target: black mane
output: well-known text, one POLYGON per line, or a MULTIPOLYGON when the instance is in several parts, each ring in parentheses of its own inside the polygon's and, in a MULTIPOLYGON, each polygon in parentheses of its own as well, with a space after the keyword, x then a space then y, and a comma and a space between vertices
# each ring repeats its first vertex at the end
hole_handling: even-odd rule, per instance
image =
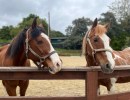
MULTIPOLYGON (((24 28, 26 29, 22 29, 24 30, 18 34, 13 40, 10 45, 6 53, 6 56, 8 56, 12 58, 17 57, 15 56, 19 55, 20 50, 24 47, 26 36, 26 32, 28 29, 29 28, 24 28)), ((36 27, 36 28, 32 30, 31 34, 32 38, 36 38, 38 36, 43 32, 45 33, 45 30, 44 29, 40 27, 36 27)))
POLYGON ((27 30, 28 29, 25 29, 17 35, 12 41, 10 44, 9 48, 7 50, 6 55, 13 58, 14 56, 15 58, 16 54, 17 56, 21 48, 24 44, 25 38, 25 34, 27 30))

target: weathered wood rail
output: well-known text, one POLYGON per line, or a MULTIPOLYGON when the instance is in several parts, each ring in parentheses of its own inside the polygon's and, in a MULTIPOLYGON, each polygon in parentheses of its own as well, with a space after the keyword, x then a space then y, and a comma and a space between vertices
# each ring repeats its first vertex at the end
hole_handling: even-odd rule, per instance
POLYGON ((105 95, 97 95, 98 81, 98 79, 101 79, 113 77, 125 77, 130 76, 130 65, 125 65, 127 66, 122 66, 118 67, 118 66, 116 67, 114 72, 111 74, 104 74, 101 72, 99 67, 95 67, 93 66, 90 68, 83 67, 79 67, 71 68, 73 67, 67 68, 62 68, 62 70, 58 73, 54 75, 52 75, 46 70, 39 70, 35 67, 0 67, 0 80, 17 80, 22 79, 20 80, 25 79, 38 80, 67 80, 78 79, 85 80, 85 96, 83 97, 36 97, 32 96, 18 97, 0 97, 0 100, 130 100, 130 92, 121 93, 117 94, 105 95))

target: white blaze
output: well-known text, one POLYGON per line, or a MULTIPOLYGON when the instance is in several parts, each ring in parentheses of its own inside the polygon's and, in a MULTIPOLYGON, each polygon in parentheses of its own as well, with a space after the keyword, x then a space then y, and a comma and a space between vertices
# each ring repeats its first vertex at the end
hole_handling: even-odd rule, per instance
POLYGON ((110 94, 111 94, 115 92, 115 84, 117 80, 117 78, 110 78, 111 85, 110 89, 111 90, 107 92, 110 94))
MULTIPOLYGON (((58 63, 61 67, 62 63, 57 53, 55 53, 51 55, 50 58, 52 61, 55 67, 57 67, 57 65, 58 63)), ((45 34, 43 33, 41 34, 42 36, 43 37, 47 40, 50 45, 50 49, 51 48, 49 53, 52 53, 50 52, 55 51, 50 41, 48 36, 45 34)))
MULTIPOLYGON (((109 37, 105 34, 104 34, 100 36, 102 40, 104 45, 104 49, 108 49, 112 51, 112 49, 109 44, 109 37)), ((111 65, 111 69, 113 69, 115 65, 115 61, 114 60, 111 52, 106 51, 106 55, 109 62, 110 64, 111 62, 112 67, 111 65)))

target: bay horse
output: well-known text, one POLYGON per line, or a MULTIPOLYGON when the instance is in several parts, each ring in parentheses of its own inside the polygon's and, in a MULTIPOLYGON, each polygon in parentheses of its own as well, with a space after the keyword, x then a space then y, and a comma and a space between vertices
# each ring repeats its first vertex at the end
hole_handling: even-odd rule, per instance
MULTIPOLYGON (((23 31, 18 34, 12 41, 9 45, 6 45, 1 48, 0 49, 0 66, 4 67, 9 66, 13 67, 20 66, 30 66, 30 64, 29 59, 30 59, 37 65, 39 69, 43 68, 44 66, 48 67, 49 71, 51 74, 55 74, 61 70, 62 64, 62 63, 59 56, 54 49, 50 41, 48 36, 45 33, 42 26, 40 25, 39 27, 37 24, 37 18, 34 18, 34 19, 31 26, 28 28, 23 29, 23 31)), ((26 91, 29 84, 29 80, 2 80, 2 82, 9 96, 17 96, 16 89, 18 85, 20 88, 20 96, 25 96, 26 91)))
MULTIPOLYGON (((113 50, 110 46, 110 39, 106 34, 108 30, 110 25, 108 24, 104 25, 98 24, 97 18, 96 18, 93 23, 92 27, 90 29, 85 35, 83 39, 83 53, 85 54, 86 62, 87 60, 87 65, 88 67, 95 66, 101 66, 102 72, 109 74, 112 73, 116 65, 129 65, 130 63, 130 49, 129 47, 121 51, 117 51, 113 50)), ((99 80, 98 84, 106 86, 109 93, 113 93, 114 91, 114 84, 117 83, 123 83, 130 82, 130 78, 126 77, 117 77, 119 78, 102 79, 99 80)))

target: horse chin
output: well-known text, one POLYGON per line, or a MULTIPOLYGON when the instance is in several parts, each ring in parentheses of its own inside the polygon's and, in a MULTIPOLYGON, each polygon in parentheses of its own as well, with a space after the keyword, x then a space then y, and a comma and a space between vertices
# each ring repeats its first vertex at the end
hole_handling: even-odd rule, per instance
POLYGON ((106 74, 109 74, 113 73, 114 70, 104 71, 102 69, 102 72, 106 74))
POLYGON ((113 73, 114 70, 112 69, 105 68, 101 67, 101 71, 106 74, 109 74, 113 73))
POLYGON ((55 74, 58 73, 51 70, 48 71, 52 74, 55 74))
POLYGON ((49 68, 49 72, 52 74, 55 74, 61 70, 62 69, 56 69, 53 67, 47 67, 49 68))
POLYGON ((49 65, 40 64, 40 62, 36 62, 37 67, 40 69, 48 69, 48 70, 51 74, 55 74, 61 70, 61 66, 55 67, 47 66, 49 65))

